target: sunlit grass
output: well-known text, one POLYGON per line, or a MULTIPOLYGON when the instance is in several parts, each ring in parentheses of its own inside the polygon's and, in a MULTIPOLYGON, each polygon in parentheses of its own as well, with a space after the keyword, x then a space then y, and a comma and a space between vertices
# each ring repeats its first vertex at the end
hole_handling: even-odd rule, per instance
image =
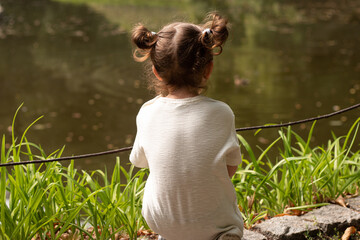
MULTIPOLYGON (((149 170, 143 169, 135 172, 133 166, 126 170, 117 158, 113 172, 109 175, 105 169, 89 172, 76 169, 72 160, 68 166, 55 162, 38 165, 32 164, 0 169, 0 239, 63 239, 64 234, 71 234, 70 239, 118 239, 120 235, 137 240, 139 229, 149 229, 141 214, 143 192, 149 170)), ((305 140, 289 128, 279 130, 279 137, 275 140, 257 156, 245 139, 239 135, 240 142, 249 157, 245 159, 232 180, 238 197, 238 203, 243 215, 246 226, 250 227, 260 219, 286 212, 292 214, 322 206, 344 194, 353 194, 357 192, 360 176, 359 168, 360 162, 360 152, 357 138, 359 127, 360 117, 348 131, 347 135, 340 137, 335 136, 323 146, 310 147, 315 123, 305 140), (267 152, 278 148, 278 160, 269 158, 267 152)), ((17 111, 14 118, 10 147, 7 148, 5 136, 1 139, 1 163, 14 162, 25 160, 57 158, 61 156, 63 149, 48 154, 39 146, 28 141, 25 134, 38 119, 31 124, 18 139, 14 134, 17 111)))
POLYGON ((275 140, 257 157, 251 147, 243 137, 239 135, 240 141, 249 155, 249 159, 245 159, 243 164, 233 179, 239 202, 246 224, 250 226, 258 220, 268 215, 272 216, 284 212, 298 214, 300 210, 305 211, 327 204, 327 202, 336 200, 341 194, 356 194, 360 178, 359 168, 360 164, 360 151, 357 139, 360 117, 352 126, 346 136, 338 137, 334 136, 325 146, 309 147, 315 124, 314 122, 306 140, 302 138, 289 128, 280 130, 279 137, 275 140), (271 159, 266 155, 272 148, 279 148, 278 160, 271 159))
MULTIPOLYGON (((67 168, 56 162, 48 163, 37 166, 33 164, 22 166, 16 166, 10 169, 1 168, 0 198, 0 239, 30 239, 34 238, 41 239, 60 239, 63 233, 68 233, 70 228, 72 233, 77 235, 72 239, 115 239, 115 235, 120 233, 127 235, 131 239, 136 239, 138 230, 146 225, 141 215, 141 202, 147 170, 141 170, 135 173, 133 165, 127 172, 120 164, 118 157, 112 175, 108 175, 106 171, 97 170, 91 173, 75 170, 73 160, 67 168), (8 197, 8 204, 5 203, 8 197)), ((19 141, 13 134, 11 147, 7 150, 5 136, 2 137, 1 148, 1 163, 18 162, 22 156, 28 159, 47 159, 60 157, 63 149, 48 155, 38 146, 27 141, 25 134, 29 128, 27 128, 19 141)), ((15 114, 13 128, 15 124, 15 114)))
MULTIPOLYGON (((121 166, 118 158, 112 176, 100 170, 95 171, 90 174, 84 171, 78 172, 74 167, 73 160, 67 168, 56 162, 36 167, 34 165, 18 166, 18 171, 2 168, 1 177, 1 226, 0 239, 31 239, 32 237, 57 239, 71 228, 71 233, 76 233, 80 236, 85 235, 90 239, 115 239, 115 234, 119 233, 128 235, 130 239, 136 239, 138 230, 146 224, 141 215, 141 205, 142 193, 145 183, 144 178, 148 173, 144 169, 134 174, 132 166, 128 172, 121 166), (8 193, 9 202, 8 207, 4 202, 6 193, 8 193), (125 182, 121 183, 121 173, 126 178, 125 182), (105 182, 101 186, 100 182, 105 182)), ((56 157, 61 156, 57 153, 56 157)))

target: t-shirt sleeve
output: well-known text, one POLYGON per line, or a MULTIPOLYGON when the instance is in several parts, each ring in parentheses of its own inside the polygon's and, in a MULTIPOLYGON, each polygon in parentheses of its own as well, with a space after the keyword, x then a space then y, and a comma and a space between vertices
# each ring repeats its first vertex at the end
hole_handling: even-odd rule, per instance
POLYGON ((141 144, 141 138, 140 119, 142 117, 138 116, 140 115, 139 113, 136 120, 137 124, 137 133, 129 159, 131 163, 137 167, 142 168, 148 168, 148 162, 143 148, 141 144))
POLYGON ((233 146, 230 146, 225 156, 226 164, 230 166, 236 166, 240 164, 241 164, 242 160, 240 149, 239 145, 237 141, 236 142, 234 141, 232 145, 233 146))
POLYGON ((142 168, 148 168, 148 162, 145 155, 144 151, 139 142, 139 136, 137 133, 137 136, 136 136, 132 150, 130 154, 130 162, 137 167, 142 168))
POLYGON ((225 155, 225 160, 227 165, 232 166, 236 166, 240 164, 241 164, 242 160, 239 143, 238 140, 235 128, 235 118, 233 114, 232 115, 232 122, 230 125, 231 128, 229 133, 229 137, 227 143, 227 149, 225 155))

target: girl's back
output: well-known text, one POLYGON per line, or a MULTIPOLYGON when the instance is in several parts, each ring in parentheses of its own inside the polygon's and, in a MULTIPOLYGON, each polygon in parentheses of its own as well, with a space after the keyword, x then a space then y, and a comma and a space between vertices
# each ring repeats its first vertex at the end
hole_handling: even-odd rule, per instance
POLYGON ((151 173, 147 181, 143 204, 143 214, 149 225, 154 231, 158 231, 169 239, 208 239, 214 239, 218 233, 224 231, 221 227, 241 223, 241 216, 236 207, 236 198, 234 189, 229 178, 226 166, 239 164, 240 154, 234 127, 234 117, 232 111, 226 104, 200 95, 192 98, 176 99, 158 97, 144 104, 138 115, 137 121, 138 131, 137 139, 134 145, 138 151, 132 151, 131 161, 138 166, 149 166, 151 173), (189 238, 185 238, 178 232, 189 234, 189 238))
POLYGON ((158 33, 152 33, 142 26, 135 28, 133 38, 143 56, 135 59, 144 60, 150 56, 152 63, 152 69, 156 77, 150 84, 160 95, 149 101, 142 106, 137 117, 137 134, 130 159, 133 164, 138 167, 147 167, 151 170, 146 184, 143 201, 143 215, 150 228, 164 237, 168 240, 185 239, 207 240, 214 239, 227 239, 223 236, 232 236, 239 240, 242 235, 243 227, 242 218, 236 203, 236 194, 229 177, 228 167, 236 168, 241 161, 241 156, 234 125, 234 115, 229 106, 222 102, 205 97, 198 94, 204 89, 212 69, 212 48, 221 46, 227 37, 226 22, 216 14, 210 28, 203 30, 197 25, 182 23, 176 23, 166 26, 158 33))

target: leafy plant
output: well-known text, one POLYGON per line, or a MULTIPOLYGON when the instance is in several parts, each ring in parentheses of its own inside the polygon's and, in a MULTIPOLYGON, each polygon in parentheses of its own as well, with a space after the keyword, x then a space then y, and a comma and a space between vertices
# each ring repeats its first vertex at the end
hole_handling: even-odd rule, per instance
MULTIPOLYGON (((100 170, 89 173, 85 171, 79 172, 75 169, 73 160, 66 168, 58 162, 54 162, 38 165, 32 164, 15 166, 11 168, 1 168, 0 199, 0 239, 59 239, 65 233, 71 232, 76 233, 79 238, 96 239, 115 239, 116 234, 128 235, 130 239, 136 239, 138 230, 147 226, 141 215, 141 200, 148 170, 141 170, 135 173, 133 165, 127 172, 121 164, 118 157, 111 176, 100 170)), ((2 137, 1 148, 1 163, 14 162, 20 162, 22 157, 29 159, 48 159, 61 157, 64 148, 48 155, 41 147, 27 141, 25 136, 28 130, 38 119, 31 124, 24 132, 19 141, 14 135, 15 119, 20 107, 14 116, 12 133, 12 143, 9 149, 6 149, 5 136, 2 137)))
POLYGON ((289 128, 279 130, 279 137, 275 140, 257 157, 251 147, 243 137, 238 135, 241 144, 248 153, 249 159, 244 159, 243 164, 232 179, 238 196, 239 205, 242 210, 245 222, 249 228, 252 225, 260 219, 268 215, 272 216, 284 212, 294 214, 301 214, 301 211, 307 211, 314 208, 326 205, 328 201, 334 200, 343 194, 350 193, 355 193, 360 180, 360 172, 358 171, 360 164, 360 151, 352 152, 358 132, 360 117, 351 127, 346 136, 338 137, 334 135, 332 140, 329 140, 326 146, 311 148, 310 143, 315 125, 314 123, 308 135, 307 140, 302 138, 289 128), (275 162, 266 155, 270 150, 281 143, 279 150, 280 159, 275 162), (295 138, 295 144, 292 142, 295 138))

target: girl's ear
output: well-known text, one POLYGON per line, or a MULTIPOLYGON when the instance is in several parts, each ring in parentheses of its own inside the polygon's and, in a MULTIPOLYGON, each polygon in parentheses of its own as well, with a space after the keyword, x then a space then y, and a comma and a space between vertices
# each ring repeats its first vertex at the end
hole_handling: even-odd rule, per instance
POLYGON ((206 80, 209 79, 210 76, 212 72, 213 68, 213 61, 212 61, 208 63, 205 69, 204 73, 204 77, 206 80))
POLYGON ((157 71, 154 66, 153 64, 152 69, 152 70, 154 74, 159 81, 163 81, 163 80, 159 75, 157 71))

